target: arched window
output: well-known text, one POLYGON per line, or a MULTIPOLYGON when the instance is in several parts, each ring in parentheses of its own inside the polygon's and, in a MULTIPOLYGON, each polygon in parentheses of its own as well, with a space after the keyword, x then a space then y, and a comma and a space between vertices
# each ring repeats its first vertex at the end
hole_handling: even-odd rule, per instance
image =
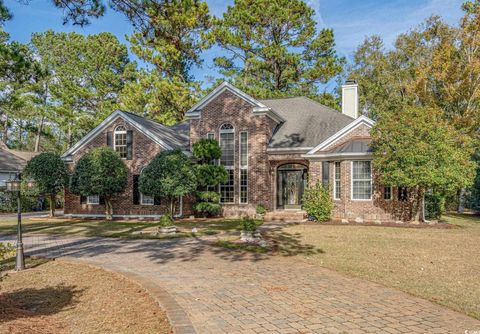
POLYGON ((127 157, 127 132, 124 126, 119 126, 115 128, 114 135, 114 150, 119 154, 122 159, 126 159, 127 157))
POLYGON ((220 128, 219 133, 219 143, 222 151, 222 155, 220 159, 220 163, 224 166, 228 173, 229 177, 225 184, 220 185, 220 199, 221 203, 233 203, 234 201, 235 188, 234 183, 234 172, 235 150, 235 135, 234 126, 228 123, 224 123, 220 128))

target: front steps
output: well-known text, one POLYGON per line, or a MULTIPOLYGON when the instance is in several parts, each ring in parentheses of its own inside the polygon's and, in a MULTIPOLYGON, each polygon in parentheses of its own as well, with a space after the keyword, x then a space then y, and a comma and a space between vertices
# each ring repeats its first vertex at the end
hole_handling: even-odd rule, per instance
POLYGON ((264 217, 264 221, 268 222, 270 221, 274 221, 297 222, 302 222, 306 220, 306 212, 301 210, 274 210, 276 211, 267 212, 264 217))

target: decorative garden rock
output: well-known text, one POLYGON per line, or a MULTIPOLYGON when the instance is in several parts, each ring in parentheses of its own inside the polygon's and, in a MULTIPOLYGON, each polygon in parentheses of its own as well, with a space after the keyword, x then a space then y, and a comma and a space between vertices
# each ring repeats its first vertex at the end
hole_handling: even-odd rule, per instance
POLYGON ((177 231, 177 227, 175 226, 168 226, 166 227, 160 227, 159 230, 160 233, 167 234, 176 233, 177 231))
POLYGON ((362 218, 358 217, 356 219, 355 217, 355 222, 358 223, 362 224, 363 222, 364 224, 364 220, 362 218))
POLYGON ((243 230, 242 232, 241 230, 241 241, 251 243, 256 243, 262 240, 261 235, 258 231, 247 231, 243 230))
POLYGON ((348 219, 343 219, 342 218, 341 223, 346 224, 350 223, 349 222, 348 219))

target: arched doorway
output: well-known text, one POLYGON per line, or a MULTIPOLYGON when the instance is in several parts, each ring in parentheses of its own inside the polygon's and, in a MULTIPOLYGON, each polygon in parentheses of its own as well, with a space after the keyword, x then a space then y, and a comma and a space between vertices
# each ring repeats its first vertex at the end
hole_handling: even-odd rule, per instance
POLYGON ((301 209, 301 201, 305 187, 307 178, 307 173, 308 169, 305 165, 297 163, 289 163, 281 165, 277 169, 277 209, 301 209))

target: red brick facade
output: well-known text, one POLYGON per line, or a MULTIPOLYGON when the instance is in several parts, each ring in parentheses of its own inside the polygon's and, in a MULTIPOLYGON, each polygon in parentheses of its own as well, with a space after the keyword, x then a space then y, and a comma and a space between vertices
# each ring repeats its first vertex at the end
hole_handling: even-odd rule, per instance
MULTIPOLYGON (((341 198, 334 201, 333 218, 363 221, 384 221, 409 220, 411 215, 411 197, 406 201, 398 201, 397 189, 392 189, 392 199, 384 200, 384 187, 379 184, 373 170, 373 195, 371 200, 353 200, 351 192, 351 176, 352 158, 339 157, 333 158, 310 157, 304 153, 292 153, 266 150, 278 123, 265 114, 255 114, 253 105, 245 99, 229 91, 225 90, 203 106, 198 115, 190 120, 190 145, 210 134, 214 134, 214 139, 219 140, 220 127, 227 123, 233 125, 235 154, 233 171, 234 179, 234 203, 223 204, 223 215, 229 216, 254 215, 257 204, 263 204, 269 212, 277 209, 277 170, 279 166, 290 163, 302 164, 308 168, 308 179, 310 184, 322 180, 322 161, 329 160, 329 184, 334 185, 334 161, 340 161, 341 171, 341 198), (248 188, 247 203, 240 203, 240 167, 239 163, 240 145, 240 132, 248 132, 248 188)), ((129 170, 128 185, 124 192, 113 200, 114 216, 157 216, 166 212, 166 204, 154 205, 133 205, 133 176, 140 174, 142 169, 162 150, 161 146, 129 123, 119 118, 73 155, 73 160, 70 164, 71 169, 83 154, 92 148, 107 145, 106 135, 107 131, 113 131, 119 124, 133 131, 132 160, 124 160, 129 170)), ((85 214, 100 215, 104 213, 104 206, 81 204, 79 197, 72 194, 67 189, 65 193, 65 214, 85 214)), ((361 124, 315 154, 329 153, 341 145, 351 140, 369 138, 370 126, 361 124)), ((183 216, 192 214, 192 197, 183 199, 183 216)), ((357 159, 372 159, 368 155, 357 159)), ((333 199, 333 186, 331 191, 333 199)))
MULTIPOLYGON (((83 155, 93 148, 107 145, 107 131, 114 132, 115 128, 120 125, 124 126, 128 130, 133 130, 132 160, 124 160, 129 171, 128 178, 128 183, 124 193, 117 196, 112 200, 113 212, 114 216, 157 216, 166 212, 168 203, 160 200, 160 205, 133 205, 133 175, 139 175, 144 167, 162 150, 160 146, 148 137, 127 122, 120 118, 115 121, 73 155, 73 161, 68 164, 70 169, 73 170, 74 166, 83 155)), ((97 205, 81 204, 80 197, 73 194, 66 188, 65 195, 65 214, 96 215, 103 215, 105 211, 104 205, 97 205)), ((191 200, 183 199, 183 214, 188 215, 192 213, 191 204, 191 200)))

